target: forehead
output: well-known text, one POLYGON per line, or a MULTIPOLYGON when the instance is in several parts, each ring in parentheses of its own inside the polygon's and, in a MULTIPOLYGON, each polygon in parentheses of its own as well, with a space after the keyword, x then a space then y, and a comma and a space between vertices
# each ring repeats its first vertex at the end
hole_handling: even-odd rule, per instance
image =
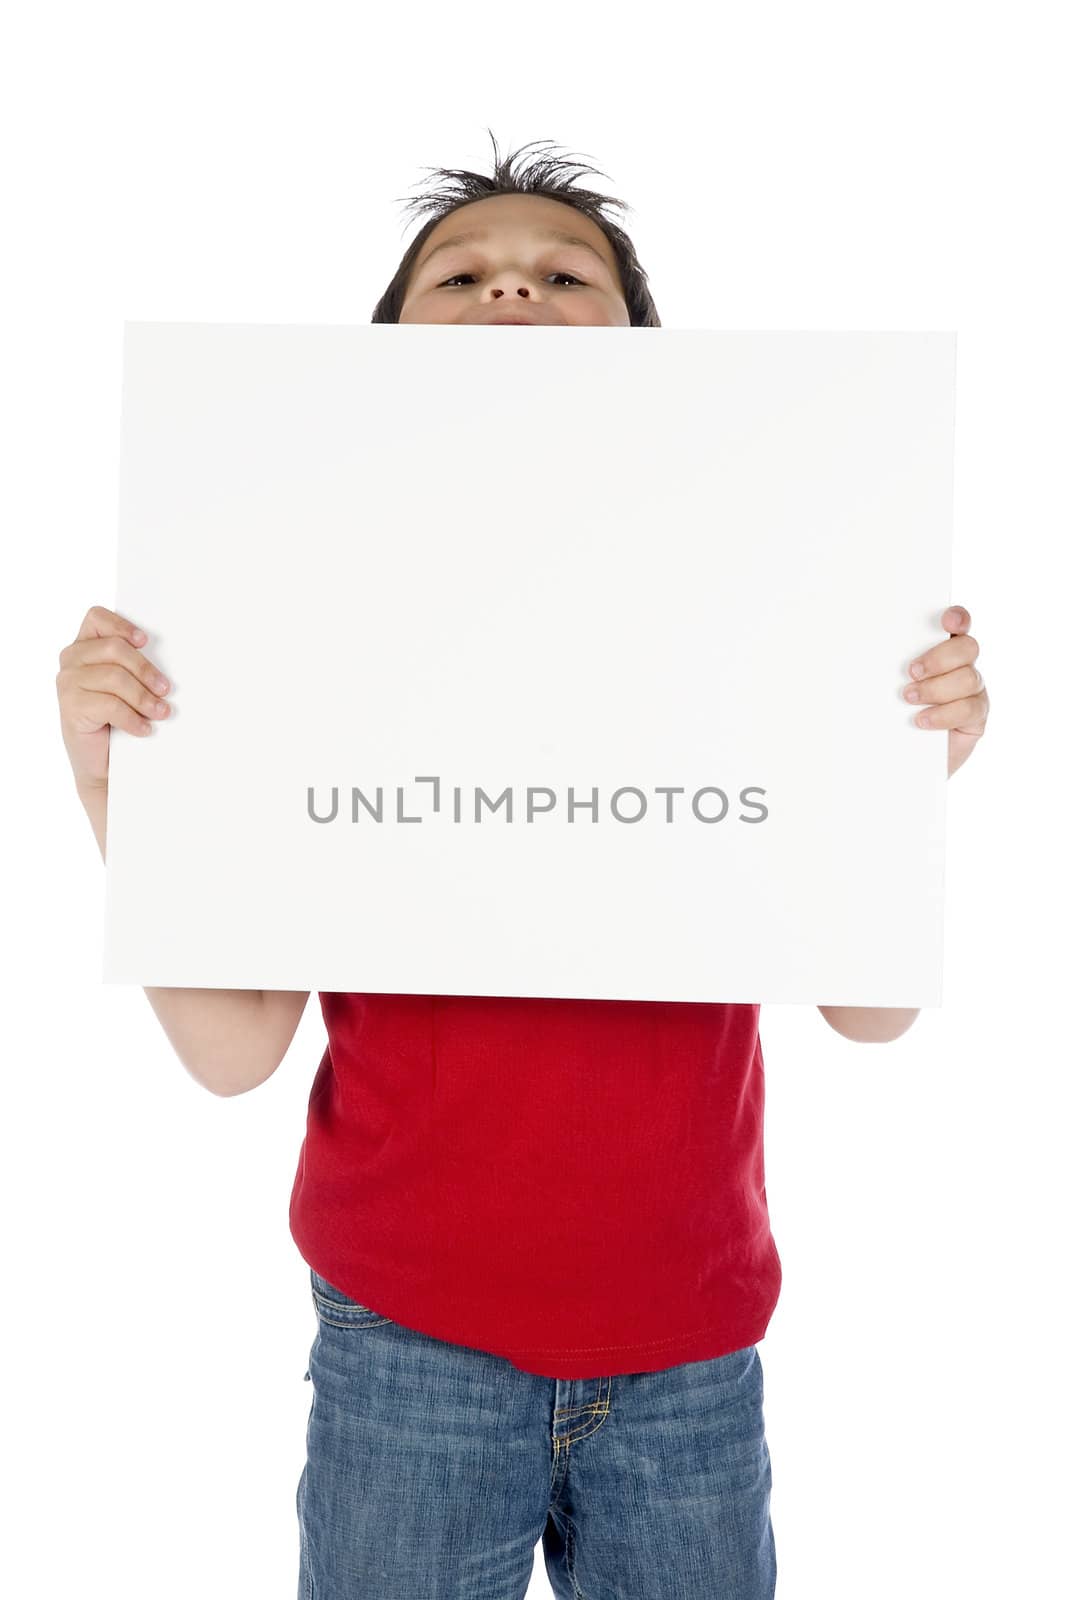
POLYGON ((498 196, 471 203, 461 207, 440 222, 427 237, 414 266, 417 272, 433 257, 452 246, 487 246, 522 236, 546 243, 567 243, 576 248, 593 252, 612 276, 617 276, 610 243, 601 228, 572 207, 537 196, 498 196))

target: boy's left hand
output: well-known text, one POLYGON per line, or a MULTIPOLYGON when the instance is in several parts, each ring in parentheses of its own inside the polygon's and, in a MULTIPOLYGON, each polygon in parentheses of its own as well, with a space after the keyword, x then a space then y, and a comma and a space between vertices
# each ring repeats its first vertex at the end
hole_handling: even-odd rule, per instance
POLYGON ((974 664, 980 648, 970 632, 971 617, 964 607, 955 606, 942 613, 941 624, 952 636, 918 656, 909 666, 910 684, 902 692, 906 700, 926 707, 913 719, 918 726, 949 731, 948 748, 948 773, 950 777, 971 754, 978 740, 984 732, 989 709, 989 699, 981 673, 974 664))

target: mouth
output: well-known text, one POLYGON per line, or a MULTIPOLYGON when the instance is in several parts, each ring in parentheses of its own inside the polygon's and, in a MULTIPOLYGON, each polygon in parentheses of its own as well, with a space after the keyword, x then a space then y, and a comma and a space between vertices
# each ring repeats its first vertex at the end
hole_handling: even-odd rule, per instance
POLYGON ((533 325, 531 319, 511 315, 507 316, 495 316, 487 319, 487 325, 533 325))

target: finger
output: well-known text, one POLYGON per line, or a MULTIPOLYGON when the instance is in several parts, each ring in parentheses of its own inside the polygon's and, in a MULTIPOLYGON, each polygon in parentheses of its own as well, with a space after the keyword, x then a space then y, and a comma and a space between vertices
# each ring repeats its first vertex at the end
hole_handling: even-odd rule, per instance
POLYGON ((908 671, 912 679, 921 680, 938 675, 957 667, 973 663, 979 653, 978 641, 970 634, 960 634, 943 641, 917 657, 910 663, 908 671))
POLYGON ((142 683, 146 689, 156 694, 167 693, 171 686, 165 676, 137 649, 118 633, 109 633, 103 635, 80 637, 62 649, 58 655, 62 671, 80 672, 87 665, 109 662, 118 664, 142 683))
POLYGON ((967 633, 971 627, 972 619, 965 607, 957 605, 948 609, 942 614, 941 623, 946 632, 955 635, 961 635, 967 633))
POLYGON ((90 638, 112 633, 120 633, 136 646, 140 646, 147 642, 147 634, 129 619, 103 606, 93 605, 87 612, 76 637, 80 639, 90 638))
POLYGON ((69 721, 75 732, 94 732, 108 724, 138 736, 151 734, 154 721, 141 715, 121 696, 78 687, 69 709, 69 721))
POLYGON ((988 697, 984 692, 941 705, 931 705, 922 710, 913 720, 919 727, 941 729, 956 729, 973 733, 981 733, 988 713, 988 697))
POLYGON ((903 691, 903 697, 911 703, 942 704, 980 693, 984 688, 984 681, 980 672, 975 666, 969 664, 946 673, 908 685, 903 691))
MULTIPOLYGON (((169 715, 170 707, 168 702, 157 698, 144 686, 138 677, 116 662, 87 663, 75 669, 66 669, 73 674, 65 700, 69 721, 76 724, 79 714, 86 714, 86 704, 81 697, 87 694, 124 704, 143 718, 160 720, 169 715)), ((100 708, 93 706, 94 713, 100 708)), ((98 721, 94 726, 102 726, 98 721)))

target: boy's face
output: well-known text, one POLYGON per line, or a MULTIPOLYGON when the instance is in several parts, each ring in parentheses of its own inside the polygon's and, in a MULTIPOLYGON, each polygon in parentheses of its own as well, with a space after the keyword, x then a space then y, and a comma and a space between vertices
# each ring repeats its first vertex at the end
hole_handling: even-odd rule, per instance
POLYGON ((499 195, 468 204, 443 219, 427 236, 413 265, 399 323, 482 324, 513 315, 535 325, 629 325, 629 316, 611 245, 604 231, 573 207, 538 195, 499 195), (560 229, 589 248, 541 235, 547 229, 560 229), (438 248, 472 232, 479 236, 448 249, 438 248))

